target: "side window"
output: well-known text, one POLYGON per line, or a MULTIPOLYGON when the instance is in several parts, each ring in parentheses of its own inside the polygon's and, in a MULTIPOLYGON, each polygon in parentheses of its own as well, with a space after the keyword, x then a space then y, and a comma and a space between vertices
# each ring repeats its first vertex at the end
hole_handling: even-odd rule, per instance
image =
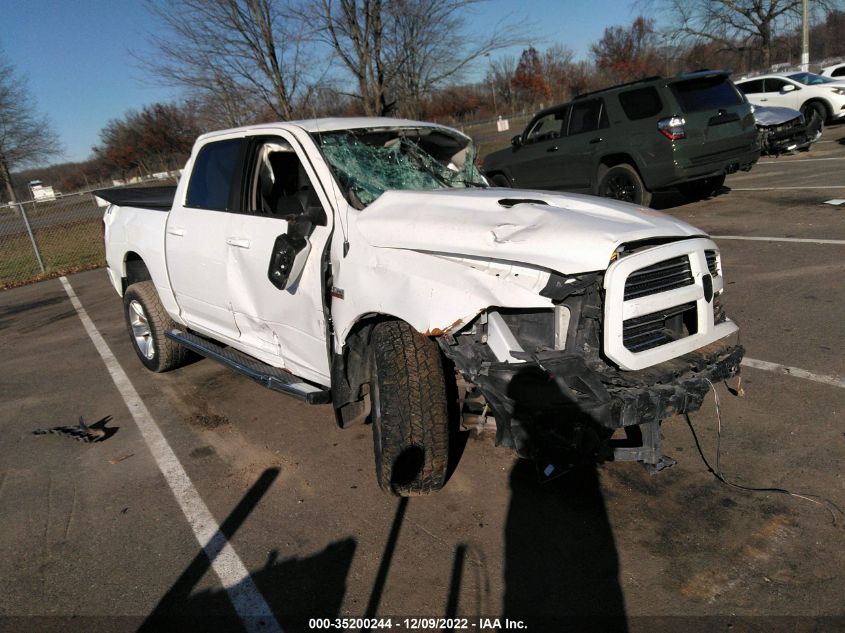
POLYGON ((845 76, 845 66, 843 66, 836 69, 832 72, 831 76, 836 77, 840 77, 845 76))
POLYGON ((764 92, 764 80, 760 79, 759 80, 755 80, 744 82, 740 84, 736 84, 739 89, 745 94, 753 94, 760 93, 764 92))
POLYGON ((765 92, 779 92, 788 82, 780 79, 772 78, 766 78, 765 81, 765 92))
POLYGON ((573 104, 570 119, 568 134, 573 135, 597 130, 600 126, 600 116, 604 107, 600 98, 587 101, 573 104))
POLYGON ((256 214, 284 217, 302 214, 312 207, 321 207, 320 201, 304 168, 295 152, 287 143, 280 139, 266 142, 259 146, 255 155, 256 161, 250 199, 250 211, 256 214))
POLYGON ((663 110, 663 104, 657 91, 654 87, 651 86, 619 93, 619 100, 624 112, 629 120, 639 120, 656 116, 663 110))
POLYGON ((561 137, 562 127, 566 117, 567 109, 563 109, 555 112, 550 113, 536 120, 526 136, 526 143, 534 143, 561 137))
POLYGON ((233 208, 235 196, 232 195, 239 170, 243 139, 234 139, 207 144, 201 149, 194 163, 187 193, 186 206, 205 209, 225 211, 233 208))

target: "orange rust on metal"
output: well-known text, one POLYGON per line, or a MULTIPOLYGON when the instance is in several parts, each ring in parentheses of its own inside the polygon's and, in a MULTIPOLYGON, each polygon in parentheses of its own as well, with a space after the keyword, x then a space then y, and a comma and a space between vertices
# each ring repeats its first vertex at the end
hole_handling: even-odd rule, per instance
POLYGON ((436 337, 441 336, 460 327, 464 323, 464 319, 458 319, 453 323, 444 329, 436 327, 428 330, 422 334, 425 336, 432 336, 436 337))

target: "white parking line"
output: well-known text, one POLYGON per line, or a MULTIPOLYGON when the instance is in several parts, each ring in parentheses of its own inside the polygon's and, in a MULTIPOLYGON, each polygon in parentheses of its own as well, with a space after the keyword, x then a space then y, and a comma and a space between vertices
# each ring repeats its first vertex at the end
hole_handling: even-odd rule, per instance
POLYGON ((224 535, 181 464, 126 374, 98 331, 66 278, 62 276, 60 280, 86 331, 102 359, 141 433, 161 472, 172 491, 199 543, 207 555, 235 610, 241 619, 247 631, 258 633, 281 633, 281 629, 270 608, 254 583, 247 569, 224 535))
POLYGON ((845 189, 845 185, 830 185, 826 186, 796 186, 774 187, 758 187, 746 188, 730 187, 731 191, 767 191, 790 190, 815 189, 845 189))
POLYGON ((742 365, 762 370, 780 373, 842 388, 845 388, 845 379, 836 376, 817 374, 803 369, 745 357, 742 361, 742 365))
POLYGON ((821 161, 826 161, 845 160, 845 157, 831 157, 827 158, 822 158, 800 159, 790 160, 774 161, 770 161, 758 162, 757 165, 772 165, 779 164, 781 165, 794 162, 797 163, 801 163, 821 161))
POLYGON ((712 239, 725 240, 762 241, 771 242, 809 243, 818 244, 830 244, 845 245, 845 240, 802 238, 774 237, 740 236, 722 235, 712 235, 712 239))

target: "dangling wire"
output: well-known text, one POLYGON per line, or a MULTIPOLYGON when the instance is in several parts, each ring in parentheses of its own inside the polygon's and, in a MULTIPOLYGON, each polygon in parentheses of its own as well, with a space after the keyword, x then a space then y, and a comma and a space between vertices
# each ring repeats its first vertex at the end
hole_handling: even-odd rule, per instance
POLYGON ((831 514, 833 525, 837 525, 836 513, 845 514, 833 501, 819 495, 807 493, 797 493, 786 489, 774 487, 750 487, 735 483, 727 479, 722 473, 720 464, 722 419, 720 407, 720 400, 717 392, 710 379, 706 379, 713 393, 717 420, 717 434, 715 464, 715 470, 710 464, 705 456, 688 412, 685 415, 686 421, 692 433, 696 447, 701 458, 708 470, 718 480, 728 486, 742 490, 754 492, 771 492, 784 494, 822 506, 831 514))

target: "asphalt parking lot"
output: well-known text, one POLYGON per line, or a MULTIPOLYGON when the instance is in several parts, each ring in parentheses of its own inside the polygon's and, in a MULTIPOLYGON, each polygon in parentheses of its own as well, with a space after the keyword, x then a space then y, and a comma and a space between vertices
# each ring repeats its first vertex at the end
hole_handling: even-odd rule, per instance
MULTIPOLYGON (((308 617, 392 617, 399 630, 414 629, 404 618, 467 617, 471 630, 484 630, 479 619, 509 616, 535 631, 756 630, 845 630, 845 516, 821 504, 777 493, 741 491, 718 482, 702 463, 685 420, 674 418, 664 423, 665 451, 679 464, 653 477, 636 463, 606 463, 539 485, 532 466, 493 446, 491 435, 469 436, 448 485, 437 495, 400 501, 377 490, 369 426, 338 430, 329 406, 308 406, 265 389, 206 359, 168 374, 149 374, 136 359, 124 329, 121 303, 101 269, 69 276, 67 281, 174 455, 204 505, 232 547, 219 554, 234 565, 211 564, 195 534, 205 515, 173 491, 140 426, 138 402, 126 403, 59 279, 0 292, 0 585, 0 630, 161 630, 159 616, 183 616, 182 630, 273 630, 274 619, 286 631, 309 630, 308 617), (80 416, 113 430, 93 445, 56 435, 33 435, 33 429, 76 424, 80 416), (270 614, 242 622, 233 607, 231 595, 259 595, 270 614)), ((719 384, 722 420, 721 469, 734 483, 820 495, 845 510, 845 257, 845 207, 824 202, 845 197, 845 126, 835 126, 807 154, 763 159, 751 172, 731 175, 719 196, 692 204, 666 193, 655 204, 717 237, 722 250, 728 314, 740 324, 748 358, 773 365, 743 368, 744 397, 736 397, 719 384)), ((708 459, 714 460, 717 413, 711 398, 692 419, 708 459)))

